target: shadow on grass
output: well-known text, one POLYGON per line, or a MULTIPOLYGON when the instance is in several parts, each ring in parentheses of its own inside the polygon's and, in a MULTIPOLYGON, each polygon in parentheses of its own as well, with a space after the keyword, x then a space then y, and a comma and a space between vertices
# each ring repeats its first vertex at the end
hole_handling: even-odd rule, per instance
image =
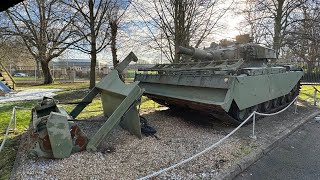
POLYGON ((76 89, 87 89, 89 86, 89 81, 87 82, 56 82, 52 84, 48 84, 32 83, 18 83, 18 85, 17 86, 22 88, 25 89, 45 89, 69 89, 67 90, 76 89))
POLYGON ((73 91, 62 91, 58 92, 56 96, 54 98, 62 102, 66 102, 77 101, 82 100, 89 92, 85 90, 78 91, 80 90, 77 90, 73 91))
POLYGON ((301 92, 298 94, 306 96, 309 98, 313 98, 312 99, 314 98, 314 94, 306 93, 301 92))
POLYGON ((16 106, 28 108, 32 108, 39 100, 34 100, 30 101, 26 101, 14 102, 0 103, 1 112, 9 111, 11 112, 14 106, 16 106))
POLYGON ((302 104, 304 106, 308 107, 312 107, 320 109, 320 108, 313 105, 313 100, 312 102, 305 100, 299 99, 298 102, 302 104))

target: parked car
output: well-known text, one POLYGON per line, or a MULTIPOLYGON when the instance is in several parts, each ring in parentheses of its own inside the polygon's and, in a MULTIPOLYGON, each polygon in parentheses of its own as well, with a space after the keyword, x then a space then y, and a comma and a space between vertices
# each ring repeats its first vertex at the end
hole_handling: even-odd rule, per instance
POLYGON ((14 77, 24 77, 29 76, 27 74, 23 73, 16 73, 15 72, 14 77))

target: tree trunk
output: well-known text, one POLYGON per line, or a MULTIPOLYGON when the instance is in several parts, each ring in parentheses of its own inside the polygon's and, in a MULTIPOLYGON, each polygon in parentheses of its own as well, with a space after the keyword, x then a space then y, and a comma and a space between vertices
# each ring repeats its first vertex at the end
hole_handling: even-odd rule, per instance
POLYGON ((116 67, 118 65, 119 61, 117 59, 117 53, 116 42, 117 34, 118 26, 116 20, 112 20, 110 21, 111 35, 111 49, 113 62, 113 66, 116 67))
POLYGON ((281 36, 281 28, 282 30, 281 24, 283 12, 283 8, 284 0, 277 0, 278 4, 276 12, 275 20, 274 25, 274 31, 273 44, 273 48, 276 52, 276 57, 278 58, 280 52, 281 42, 282 40, 280 36, 281 36))
POLYGON ((180 46, 189 47, 190 35, 189 37, 190 32, 190 28, 186 26, 186 6, 189 6, 185 4, 186 2, 182 0, 176 0, 174 6, 174 17, 174 27, 175 33, 174 31, 175 41, 175 53, 173 63, 180 63, 181 61, 181 54, 177 54, 177 50, 178 46, 180 46))
MULTIPOLYGON (((116 42, 118 26, 117 21, 116 19, 109 21, 110 25, 111 31, 111 49, 113 62, 113 66, 116 67, 119 63, 118 59, 117 58, 117 53, 116 42)), ((120 79, 124 82, 124 77, 122 72, 120 72, 119 75, 120 79)))
POLYGON ((90 84, 89 88, 91 89, 95 87, 96 73, 95 69, 96 67, 96 50, 94 50, 94 47, 92 47, 91 56, 90 72, 90 84))
POLYGON ((174 1, 174 39, 175 37, 174 41, 175 51, 173 63, 178 63, 180 60, 180 54, 177 53, 177 49, 181 44, 181 40, 182 36, 181 31, 180 25, 181 26, 180 22, 181 12, 179 11, 181 7, 181 0, 176 0, 178 1, 174 1))
POLYGON ((41 67, 43 72, 44 80, 44 84, 51 84, 53 83, 53 79, 50 71, 48 61, 41 61, 41 67))
POLYGON ((307 63, 307 75, 308 73, 310 76, 313 71, 314 66, 314 62, 310 61, 306 61, 307 63))
POLYGON ((90 83, 89 88, 91 89, 95 87, 96 75, 96 70, 95 72, 97 56, 96 41, 95 26, 94 11, 94 7, 93 0, 89 0, 90 18, 90 28, 91 46, 91 51, 90 53, 91 57, 90 74, 90 83))
POLYGON ((40 78, 41 78, 40 66, 41 64, 37 59, 36 63, 36 67, 37 77, 40 78))

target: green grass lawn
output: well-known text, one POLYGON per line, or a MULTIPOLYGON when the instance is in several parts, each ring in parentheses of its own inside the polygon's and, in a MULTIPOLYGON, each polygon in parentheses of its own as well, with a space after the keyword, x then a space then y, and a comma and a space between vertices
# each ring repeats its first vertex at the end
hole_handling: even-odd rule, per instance
POLYGON ((34 85, 30 86, 29 84, 19 84, 18 86, 18 90, 27 89, 60 89, 69 90, 84 89, 88 89, 89 85, 89 80, 88 82, 84 82, 66 83, 60 83, 56 82, 52 84, 48 85, 38 84, 40 85, 34 85))
MULTIPOLYGON (((313 86, 314 87, 320 91, 320 86, 314 85, 315 86, 311 85, 305 85, 301 86, 301 87, 299 95, 299 98, 303 100, 313 101, 314 97, 314 90, 313 86)), ((317 94, 317 99, 320 99, 320 94, 318 91, 317 94)))
MULTIPOLYGON (((16 133, 10 133, 6 141, 4 148, 0 153, 0 179, 9 179, 15 158, 17 149, 19 144, 18 141, 18 137, 22 132, 28 128, 28 126, 31 116, 31 111, 29 110, 24 110, 18 109, 16 112, 17 128, 15 132, 16 133)), ((10 118, 12 110, 14 106, 19 106, 28 108, 32 108, 36 102, 37 101, 28 101, 24 102, 20 102, 0 104, 0 141, 1 143, 4 137, 4 133, 7 128, 10 118)))
MULTIPOLYGON (((35 79, 35 77, 33 76, 28 76, 24 77, 14 77, 12 78, 16 81, 34 81, 35 79)), ((39 80, 38 77, 37 80, 39 80)))

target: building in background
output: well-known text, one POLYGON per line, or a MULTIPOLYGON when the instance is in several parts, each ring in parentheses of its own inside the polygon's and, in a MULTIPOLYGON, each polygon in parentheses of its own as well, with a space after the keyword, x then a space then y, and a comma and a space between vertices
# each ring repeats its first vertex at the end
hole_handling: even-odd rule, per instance
MULTIPOLYGON (((63 59, 57 58, 49 62, 49 66, 51 73, 54 78, 71 77, 78 76, 76 77, 85 78, 89 78, 91 61, 90 59, 63 59)), ((7 67, 9 71, 13 74, 18 73, 24 73, 29 76, 33 76, 37 74, 37 70, 36 65, 30 66, 32 65, 25 66, 20 64, 15 66, 11 65, 7 67)), ((108 66, 106 62, 101 61, 97 60, 96 69, 96 73, 100 76, 102 76, 108 74, 110 70, 110 66, 108 66)), ((40 67, 40 75, 42 75, 42 71, 40 67)))
MULTIPOLYGON (((59 70, 65 69, 67 70, 71 70, 80 71, 84 73, 89 73, 90 71, 91 60, 89 59, 62 59, 58 58, 51 61, 49 64, 50 69, 59 70)), ((96 71, 99 72, 99 73, 103 71, 103 68, 108 68, 108 66, 106 62, 104 62, 97 60, 96 71)))

